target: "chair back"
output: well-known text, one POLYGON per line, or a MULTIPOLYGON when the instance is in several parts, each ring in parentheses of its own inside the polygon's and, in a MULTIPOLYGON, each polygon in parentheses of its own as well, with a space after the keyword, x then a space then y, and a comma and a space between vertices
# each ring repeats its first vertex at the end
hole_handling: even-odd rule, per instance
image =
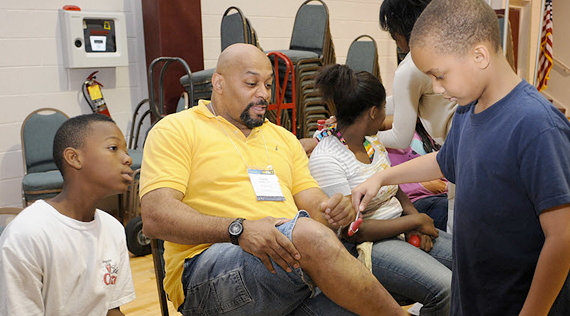
POLYGON ((225 50, 229 46, 236 43, 250 43, 250 39, 251 35, 245 18, 241 10, 234 6, 230 6, 225 12, 222 18, 221 27, 221 51, 225 50), (235 13, 229 13, 235 10, 235 13))
POLYGON ((0 235, 1 235, 5 228, 22 210, 22 208, 12 207, 4 207, 0 208, 0 235))
POLYGON ((246 22, 247 32, 248 32, 247 43, 251 44, 258 47, 259 49, 263 51, 259 43, 258 36, 256 31, 253 27, 249 19, 247 18, 245 18, 246 22))
POLYGON ((166 116, 168 113, 166 112, 164 90, 164 79, 166 71, 170 65, 174 62, 178 63, 185 69, 187 78, 189 78, 189 86, 185 88, 189 96, 189 99, 192 100, 194 96, 194 87, 192 83, 192 72, 186 61, 179 57, 159 57, 154 59, 149 66, 149 76, 148 80, 149 84, 149 96, 150 108, 154 116, 159 120, 166 116), (158 86, 155 87, 155 68, 160 66, 160 72, 158 86), (158 97, 155 96, 155 88, 158 90, 158 97))
POLYGON ((290 45, 290 50, 306 50, 316 52, 320 57, 323 53, 325 42, 325 38, 328 31, 329 23, 329 16, 328 9, 325 3, 320 0, 307 0, 300 7, 297 12, 295 19, 290 45), (308 4, 313 1, 317 3, 314 4, 308 4))
POLYGON ((164 252, 164 241, 156 239, 151 239, 151 245, 153 260, 155 275, 156 276, 157 288, 159 296, 159 301, 161 309, 161 316, 169 316, 169 312, 167 302, 167 296, 164 289, 163 282, 165 274, 165 265, 163 256, 164 252))
POLYGON ((375 41, 370 35, 361 35, 352 42, 347 53, 346 65, 354 71, 367 71, 376 77, 381 80, 380 76, 378 58, 377 46, 375 41))
POLYGON ((60 110, 52 108, 42 108, 33 112, 27 116, 22 125, 21 134, 22 152, 24 164, 24 170, 25 174, 57 170, 53 157, 53 144, 56 133, 58 129, 69 117, 60 110))

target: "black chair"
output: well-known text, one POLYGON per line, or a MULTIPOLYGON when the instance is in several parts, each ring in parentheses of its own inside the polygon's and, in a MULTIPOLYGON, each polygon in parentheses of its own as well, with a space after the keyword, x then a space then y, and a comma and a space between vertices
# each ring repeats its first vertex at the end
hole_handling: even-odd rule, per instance
MULTIPOLYGON (((294 92, 297 106, 297 116, 291 119, 296 119, 297 137, 301 138, 306 137, 306 118, 303 110, 306 104, 308 98, 320 97, 314 93, 314 82, 317 70, 324 65, 333 64, 336 62, 336 57, 332 37, 330 32, 329 13, 327 5, 321 0, 306 0, 299 8, 296 14, 290 44, 288 50, 276 50, 286 55, 293 62, 296 82, 296 91, 293 91, 291 83, 287 87, 286 100, 290 103, 294 92)), ((280 64, 278 70, 281 76, 285 74, 285 64, 280 64)))
POLYGON ((359 35, 351 44, 347 54, 346 65, 354 71, 366 71, 370 73, 381 81, 380 70, 378 59, 377 45, 374 39, 368 35, 359 35))
MULTIPOLYGON (((251 44, 260 47, 255 29, 251 26, 250 21, 246 18, 241 10, 234 6, 230 6, 224 13, 222 18, 220 30, 221 40, 221 52, 229 46, 236 43, 242 43, 251 44)), ((199 99, 210 100, 212 89, 211 79, 215 70, 216 69, 212 68, 203 70, 194 72, 191 78, 186 75, 180 78, 180 83, 188 90, 189 84, 193 82, 194 90, 191 106, 196 105, 199 99)))

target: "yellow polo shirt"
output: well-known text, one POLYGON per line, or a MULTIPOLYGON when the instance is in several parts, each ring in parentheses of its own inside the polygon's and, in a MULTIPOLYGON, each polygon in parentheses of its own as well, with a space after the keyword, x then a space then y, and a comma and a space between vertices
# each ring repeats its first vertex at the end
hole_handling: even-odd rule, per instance
MULTIPOLYGON (((300 191, 319 186, 310 174, 308 167, 308 159, 299 141, 292 133, 266 120, 261 127, 254 128, 247 138, 240 130, 223 118, 218 116, 218 121, 207 108, 209 101, 200 101, 199 105, 188 110, 169 115, 156 124, 150 132, 145 144, 142 166, 140 186, 140 196, 159 188, 171 188, 184 193, 182 202, 204 214, 232 218, 242 217, 251 220, 261 219, 267 216, 293 218, 298 210, 292 197, 300 191), (265 170, 270 163, 274 168, 286 201, 257 201, 246 167, 265 170)), ((207 249, 211 244, 183 245, 165 242, 165 252, 164 257, 166 265, 165 290, 176 307, 182 304, 185 296, 181 282, 184 259, 192 257, 207 249)))

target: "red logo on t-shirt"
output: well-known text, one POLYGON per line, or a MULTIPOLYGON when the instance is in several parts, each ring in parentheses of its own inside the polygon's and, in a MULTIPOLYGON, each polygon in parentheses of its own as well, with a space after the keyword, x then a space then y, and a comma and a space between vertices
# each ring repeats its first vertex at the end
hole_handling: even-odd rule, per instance
POLYGON ((111 285, 115 284, 117 279, 118 269, 117 265, 112 263, 111 260, 107 260, 103 262, 106 272, 103 277, 103 282, 104 280, 105 285, 111 285))

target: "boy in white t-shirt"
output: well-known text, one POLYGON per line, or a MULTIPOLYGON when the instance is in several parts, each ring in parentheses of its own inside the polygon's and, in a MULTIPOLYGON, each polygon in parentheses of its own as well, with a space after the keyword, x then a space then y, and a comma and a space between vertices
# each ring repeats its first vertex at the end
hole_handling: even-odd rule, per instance
POLYGON ((105 197, 126 191, 132 181, 131 159, 128 155, 124 136, 112 119, 100 114, 87 114, 68 119, 57 131, 54 141, 54 161, 64 177, 63 191, 51 200, 39 200, 24 210, 13 220, 0 237, 0 315, 105 315, 112 316, 123 315, 119 307, 135 298, 134 290, 123 226, 109 214, 96 208, 96 204, 105 197))

